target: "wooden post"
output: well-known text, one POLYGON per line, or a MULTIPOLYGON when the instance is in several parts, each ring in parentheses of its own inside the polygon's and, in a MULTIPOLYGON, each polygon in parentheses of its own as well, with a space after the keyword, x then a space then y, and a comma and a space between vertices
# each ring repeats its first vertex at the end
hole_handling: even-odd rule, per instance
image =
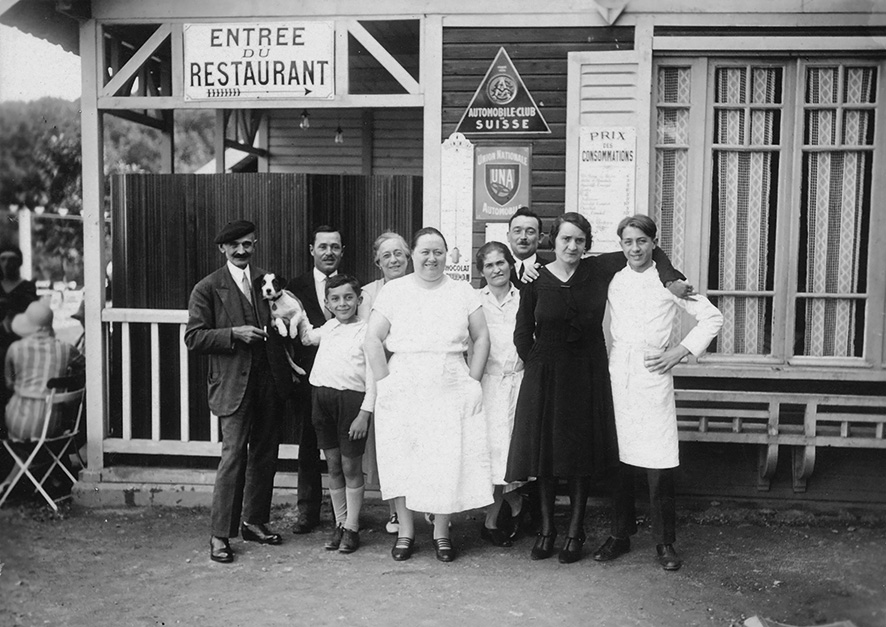
POLYGON ((442 58, 443 54, 442 31, 442 18, 438 16, 426 16, 423 21, 424 26, 421 37, 420 50, 421 65, 420 70, 420 82, 424 98, 423 107, 423 207, 422 226, 441 226, 441 199, 440 195, 442 152, 442 58))
POLYGON ((100 479, 103 463, 103 441, 106 433, 105 376, 107 365, 105 361, 104 332, 101 319, 105 293, 105 280, 106 274, 104 224, 103 131, 102 118, 97 106, 98 91, 101 87, 100 79, 104 58, 101 52, 101 28, 95 20, 87 20, 80 25, 80 49, 82 81, 81 111, 83 219, 85 311, 86 401, 88 457, 87 455, 88 474, 96 481, 100 479))

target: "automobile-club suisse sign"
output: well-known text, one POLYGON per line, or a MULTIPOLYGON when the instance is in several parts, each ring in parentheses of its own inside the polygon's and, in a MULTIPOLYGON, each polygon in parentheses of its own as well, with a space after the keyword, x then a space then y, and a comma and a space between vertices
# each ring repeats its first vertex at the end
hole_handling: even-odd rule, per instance
POLYGON ((503 46, 499 51, 459 122, 456 131, 465 135, 512 135, 550 133, 550 129, 503 46))
POLYGON ((212 24, 208 23, 185 24, 183 28, 184 78, 184 100, 249 99, 283 99, 296 98, 329 99, 334 98, 335 66, 334 44, 335 34, 333 22, 327 21, 212 24))
POLYGON ((529 145, 477 145, 475 149, 474 196, 475 219, 488 221, 507 220, 521 206, 530 206, 530 169, 531 149, 529 145))

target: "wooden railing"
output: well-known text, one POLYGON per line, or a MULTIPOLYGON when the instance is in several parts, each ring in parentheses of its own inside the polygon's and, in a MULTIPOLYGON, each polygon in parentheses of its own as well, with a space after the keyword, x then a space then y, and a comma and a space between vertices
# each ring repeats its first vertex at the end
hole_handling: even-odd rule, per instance
MULTIPOLYGON (((679 434, 682 441, 755 444, 760 446, 758 489, 768 490, 775 471, 781 446, 791 446, 794 491, 805 492, 807 480, 814 470, 816 447, 876 448, 886 450, 886 397, 764 392, 683 389, 676 391, 679 434)), ((110 436, 106 429, 101 443, 90 442, 90 446, 98 445, 104 453, 212 457, 220 454, 218 419, 209 416, 209 439, 191 440, 195 421, 208 419, 191 406, 189 383, 189 354, 182 343, 188 314, 185 310, 106 309, 102 314, 106 330, 119 324, 120 363, 114 365, 121 371, 122 425, 119 436, 110 436), (177 327, 180 340, 176 356, 180 370, 177 393, 180 400, 180 436, 176 439, 162 438, 160 404, 153 401, 150 410, 150 437, 133 437, 133 397, 131 385, 133 360, 130 338, 134 325, 147 325, 150 330, 150 399, 159 395, 162 364, 169 363, 169 356, 162 355, 161 327, 168 324, 177 327)), ((116 473, 130 481, 140 477, 149 482, 172 472, 178 482, 182 476, 168 469, 147 468, 143 470, 129 467, 116 473)), ((298 459, 298 445, 280 444, 280 459, 298 459)), ((296 479, 281 472, 276 485, 294 487, 296 479)), ((102 472, 103 479, 113 480, 115 469, 107 466, 102 472)), ((211 473, 198 472, 203 479, 211 482, 211 473)))
MULTIPOLYGON (((193 407, 191 402, 189 353, 184 346, 184 336, 188 315, 187 310, 170 310, 110 308, 103 311, 102 319, 107 333, 120 334, 114 341, 120 345, 119 363, 113 364, 113 368, 119 368, 121 384, 120 389, 122 424, 118 435, 109 435, 106 428, 100 445, 103 453, 176 456, 214 457, 220 455, 219 419, 209 414, 209 439, 193 440, 192 435, 196 421, 204 421, 208 419, 193 407), (136 326, 148 326, 150 354, 149 398, 156 400, 151 403, 149 437, 134 437, 134 414, 132 379, 134 362, 131 338, 136 326), (177 360, 180 373, 178 380, 179 389, 165 392, 177 394, 180 400, 179 435, 176 439, 163 438, 161 434, 161 408, 158 402, 161 380, 161 368, 171 360, 177 360), (164 355, 161 341, 161 329, 164 325, 178 328, 179 345, 175 356, 164 355)), ((280 444, 279 459, 298 459, 298 446, 292 444, 280 444)), ((116 472, 107 463, 102 473, 103 479, 112 478, 116 472)), ((150 468, 139 474, 148 477, 156 476, 157 468, 150 468)), ((124 472, 128 482, 133 480, 133 469, 129 468, 124 472)), ((294 482, 283 478, 278 483, 286 485, 294 482)))
POLYGON ((816 447, 833 447, 886 449, 884 430, 886 423, 886 397, 819 394, 789 394, 770 392, 703 390, 676 390, 678 425, 681 440, 689 441, 761 444, 758 474, 758 490, 768 490, 776 468, 780 446, 791 446, 794 492, 805 492, 807 480, 814 471, 816 447))

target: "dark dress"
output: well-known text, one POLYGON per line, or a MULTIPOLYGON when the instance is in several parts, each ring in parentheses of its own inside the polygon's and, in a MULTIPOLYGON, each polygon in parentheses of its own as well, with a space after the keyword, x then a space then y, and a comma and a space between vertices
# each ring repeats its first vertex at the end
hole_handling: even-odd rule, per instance
MULTIPOLYGON (((625 256, 619 252, 583 259, 570 279, 563 283, 546 268, 542 268, 538 278, 522 290, 514 335, 516 350, 525 363, 525 375, 519 393, 505 480, 509 482, 535 477, 589 476, 617 465, 619 460, 606 347, 602 327, 609 284, 614 274, 626 266, 625 256)), ((663 253, 656 249, 655 258, 663 282, 685 277, 675 271, 663 253)))

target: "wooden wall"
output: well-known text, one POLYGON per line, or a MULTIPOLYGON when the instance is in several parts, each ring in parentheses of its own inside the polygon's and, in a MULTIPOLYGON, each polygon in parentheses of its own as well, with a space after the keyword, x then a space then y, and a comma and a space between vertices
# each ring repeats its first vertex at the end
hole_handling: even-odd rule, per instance
MULTIPOLYGON (((447 138, 454 131, 500 48, 504 47, 551 129, 551 135, 470 135, 471 142, 499 139, 503 140, 528 141, 532 146, 532 163, 531 198, 532 208, 542 217, 552 217, 564 212, 566 153, 567 60, 568 52, 633 49, 633 27, 584 28, 445 28, 443 34, 443 90, 442 139, 447 138)), ((485 222, 474 221, 474 246, 483 245, 485 232, 485 222)))
MULTIPOLYGON (((112 180, 113 273, 112 292, 114 308, 187 309, 189 295, 197 281, 224 265, 224 257, 212 241, 220 228, 230 220, 244 218, 257 223, 256 265, 289 279, 309 270, 312 263, 308 248, 311 230, 324 223, 341 229, 345 247, 342 270, 356 275, 363 282, 373 281, 381 275, 372 261, 372 243, 379 233, 388 229, 410 235, 421 223, 422 178, 407 176, 341 176, 289 174, 150 175, 115 176, 112 180)), ((150 398, 150 339, 148 325, 134 325, 132 340, 133 436, 149 437, 151 404, 161 403, 161 432, 163 438, 178 437, 180 409, 178 394, 178 351, 183 350, 176 327, 161 329, 161 350, 168 359, 160 370, 163 383, 159 399, 150 398)), ((111 357, 109 400, 109 434, 119 434, 122 423, 121 379, 119 369, 121 332, 118 324, 108 337, 111 357)), ((208 416, 205 389, 205 361, 193 355, 190 362, 190 405, 199 415, 208 416)), ((195 423, 194 440, 208 439, 208 420, 195 423)), ((295 430, 288 424, 284 431, 290 439, 295 430)))
POLYGON ((416 108, 385 109, 308 109, 310 128, 300 129, 302 109, 273 110, 268 113, 268 128, 269 172, 276 173, 396 175, 422 176, 423 136, 423 110, 416 108), (335 131, 341 126, 344 142, 339 144, 334 143, 335 131))

